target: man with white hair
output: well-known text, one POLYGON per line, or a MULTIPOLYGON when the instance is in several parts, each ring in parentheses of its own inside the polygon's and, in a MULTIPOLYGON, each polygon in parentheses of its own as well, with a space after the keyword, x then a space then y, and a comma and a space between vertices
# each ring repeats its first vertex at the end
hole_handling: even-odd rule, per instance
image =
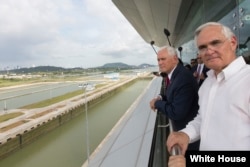
MULTIPOLYGON (((191 121, 196 116, 199 108, 198 103, 198 84, 191 72, 186 69, 179 61, 175 48, 168 46, 162 48, 158 51, 157 58, 158 63, 160 72, 165 74, 164 80, 165 80, 160 94, 157 98, 153 98, 150 103, 151 110, 158 110, 158 112, 165 114, 169 118, 173 124, 173 129, 177 131, 184 128, 190 120, 191 121)), ((189 144, 189 150, 198 150, 199 142, 189 144)))
POLYGON ((242 56, 236 57, 237 39, 233 32, 227 27, 219 23, 213 22, 209 22, 200 26, 195 32, 195 39, 199 53, 205 65, 211 69, 207 74, 208 76, 199 89, 199 109, 198 114, 195 119, 188 124, 187 127, 178 132, 171 133, 166 142, 169 152, 173 146, 177 144, 181 147, 181 151, 183 155, 185 154, 188 144, 200 139, 200 150, 250 150, 250 91, 249 87, 250 83, 250 66, 246 64, 242 56))

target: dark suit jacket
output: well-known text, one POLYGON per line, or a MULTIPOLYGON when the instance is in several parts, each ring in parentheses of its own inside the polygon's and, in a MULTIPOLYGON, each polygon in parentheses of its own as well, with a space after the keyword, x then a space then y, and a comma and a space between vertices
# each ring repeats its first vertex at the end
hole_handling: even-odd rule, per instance
POLYGON ((190 71, 187 70, 183 65, 179 64, 178 64, 171 77, 170 85, 168 87, 166 92, 166 96, 161 90, 161 95, 163 99, 163 100, 156 101, 155 106, 158 111, 164 113, 167 117, 171 119, 173 123, 174 129, 176 131, 183 129, 187 124, 189 121, 193 120, 193 119, 197 114, 199 106, 198 105, 198 85, 195 79, 190 71))
MULTIPOLYGON (((206 79, 207 75, 206 73, 211 69, 207 68, 204 64, 204 66, 201 73, 203 73, 203 74, 205 77, 206 79)), ((191 69, 192 73, 193 73, 197 71, 198 65, 196 65, 191 69)), ((200 79, 198 85, 201 86, 204 81, 205 80, 200 79)))

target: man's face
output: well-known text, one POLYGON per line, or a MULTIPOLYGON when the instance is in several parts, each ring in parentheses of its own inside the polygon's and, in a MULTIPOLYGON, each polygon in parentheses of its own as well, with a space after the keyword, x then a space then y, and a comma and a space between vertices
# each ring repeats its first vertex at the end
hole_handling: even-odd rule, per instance
POLYGON ((160 72, 170 73, 176 64, 175 65, 176 59, 175 61, 176 57, 177 56, 169 56, 167 50, 165 49, 161 50, 160 50, 157 55, 157 59, 159 67, 160 72))
POLYGON ((204 28, 197 37, 197 44, 199 52, 199 54, 201 57, 205 65, 209 68, 215 70, 216 73, 218 73, 222 70, 235 59, 235 51, 237 44, 236 38, 234 36, 230 39, 226 38, 224 34, 222 32, 222 28, 219 26, 209 26, 205 28, 204 28))

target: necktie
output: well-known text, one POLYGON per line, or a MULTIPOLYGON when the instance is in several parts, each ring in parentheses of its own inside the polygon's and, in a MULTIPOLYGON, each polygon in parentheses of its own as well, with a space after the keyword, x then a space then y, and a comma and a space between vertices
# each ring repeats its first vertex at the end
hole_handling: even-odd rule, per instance
POLYGON ((166 84, 166 88, 169 86, 170 82, 170 80, 168 76, 166 76, 165 80, 166 84))
POLYGON ((199 84, 200 79, 201 65, 198 65, 197 72, 197 81, 199 84))
POLYGON ((198 65, 197 71, 198 77, 200 75, 200 71, 201 67, 202 66, 198 65))

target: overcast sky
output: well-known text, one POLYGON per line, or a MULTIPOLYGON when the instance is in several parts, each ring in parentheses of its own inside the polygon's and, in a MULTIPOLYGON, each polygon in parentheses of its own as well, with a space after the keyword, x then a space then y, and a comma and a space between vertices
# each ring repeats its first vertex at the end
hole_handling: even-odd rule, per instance
POLYGON ((0 0, 0 69, 9 68, 38 66, 45 65, 64 67, 81 67, 86 68, 100 66, 107 63, 121 62, 132 65, 139 65, 143 63, 157 64, 156 57, 150 45, 145 42, 115 6, 111 0, 0 0))

